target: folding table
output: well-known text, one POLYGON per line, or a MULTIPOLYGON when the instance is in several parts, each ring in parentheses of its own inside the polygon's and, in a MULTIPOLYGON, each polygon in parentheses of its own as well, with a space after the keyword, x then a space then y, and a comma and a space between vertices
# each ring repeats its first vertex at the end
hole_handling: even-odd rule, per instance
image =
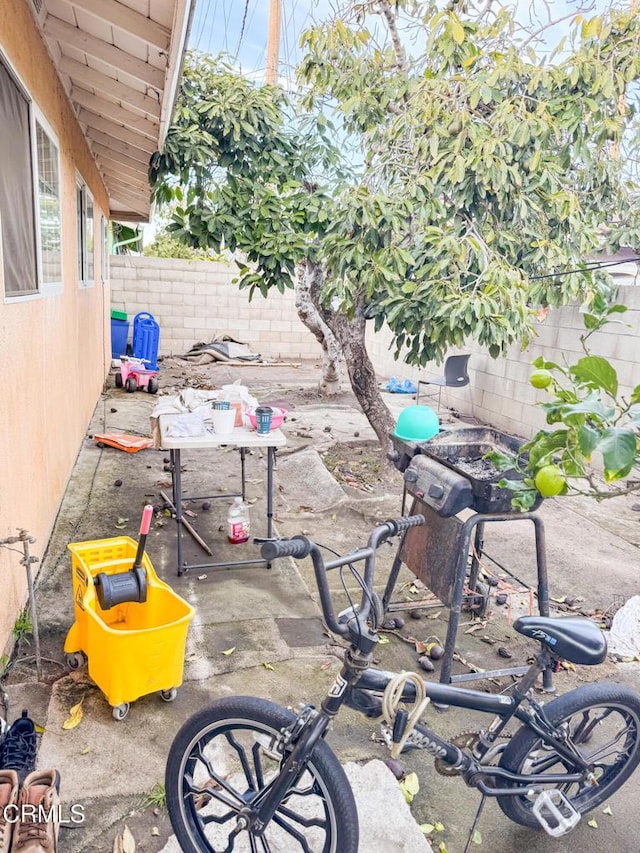
MULTIPOLYGON (((228 493, 205 496, 209 499, 227 498, 240 495, 245 499, 245 458, 247 450, 258 448, 267 448, 267 538, 272 537, 273 521, 273 472, 276 448, 286 445, 286 437, 280 429, 273 430, 267 434, 263 435, 244 427, 236 427, 231 434, 221 435, 208 430, 200 436, 174 436, 170 434, 169 425, 179 415, 167 413, 159 415, 159 425, 162 448, 170 450, 170 464, 172 480, 172 495, 177 527, 177 573, 180 577, 184 572, 182 535, 184 523, 181 465, 181 450, 215 449, 234 447, 240 449, 241 471, 241 492, 233 494, 228 493)), ((246 560, 192 564, 185 568, 194 569, 240 567, 266 562, 259 558, 246 560)))

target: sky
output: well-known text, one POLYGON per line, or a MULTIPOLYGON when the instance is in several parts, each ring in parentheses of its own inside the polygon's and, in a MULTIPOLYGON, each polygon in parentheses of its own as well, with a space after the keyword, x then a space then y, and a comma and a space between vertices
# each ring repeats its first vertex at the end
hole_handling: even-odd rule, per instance
MULTIPOLYGON (((235 57, 242 73, 262 78, 266 65, 266 49, 270 0, 197 0, 195 13, 191 29, 189 47, 213 54, 223 52, 235 57)), ((316 21, 322 21, 341 5, 340 0, 282 0, 282 24, 280 46, 280 70, 281 82, 293 82, 294 76, 293 70, 301 55, 298 45, 299 35, 316 21)), ((588 15, 595 14, 611 4, 605 0, 548 0, 547 4, 540 0, 519 0, 521 20, 525 21, 532 6, 539 16, 548 8, 554 19, 571 13, 588 4, 594 5, 594 11, 588 15)))
MULTIPOLYGON (((270 1, 266 0, 197 0, 194 18, 192 23, 189 47, 213 54, 223 52, 235 57, 243 73, 260 77, 264 73, 266 65, 266 49, 270 1)), ((301 57, 298 46, 299 35, 316 20, 323 20, 336 4, 330 0, 282 0, 282 24, 280 46, 280 75, 286 79, 293 80, 293 68, 301 57)))

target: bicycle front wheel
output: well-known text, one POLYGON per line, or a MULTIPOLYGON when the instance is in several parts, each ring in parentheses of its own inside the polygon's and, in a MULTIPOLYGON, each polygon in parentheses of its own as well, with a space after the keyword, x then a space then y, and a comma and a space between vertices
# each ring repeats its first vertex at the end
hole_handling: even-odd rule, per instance
MULTIPOLYGON (((640 762, 640 700, 636 694, 624 687, 614 683, 584 685, 544 705, 545 717, 579 750, 581 755, 592 767, 598 784, 592 785, 585 779, 577 783, 549 786, 561 790, 577 811, 582 814, 589 812, 607 800, 628 778, 640 762)), ((509 743, 500 760, 500 767, 519 774, 575 773, 580 771, 529 728, 523 726, 509 743)), ((537 829, 542 828, 532 812, 535 796, 497 797, 500 807, 506 816, 518 824, 537 829)))
POLYGON ((253 697, 231 697, 218 700, 189 719, 180 729, 170 749, 166 771, 166 795, 169 814, 178 842, 185 853, 282 853, 295 850, 304 853, 358 853, 358 823, 355 801, 347 778, 337 758, 323 740, 316 745, 307 763, 279 805, 273 818, 261 836, 249 832, 238 819, 277 776, 286 753, 286 730, 297 720, 295 715, 268 701, 253 697))

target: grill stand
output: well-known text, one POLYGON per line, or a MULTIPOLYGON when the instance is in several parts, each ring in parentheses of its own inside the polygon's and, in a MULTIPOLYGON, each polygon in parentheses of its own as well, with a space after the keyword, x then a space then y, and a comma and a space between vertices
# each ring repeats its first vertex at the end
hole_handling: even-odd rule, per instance
MULTIPOLYGON (((475 532, 475 546, 472 560, 469 587, 476 589, 485 523, 528 520, 534 524, 537 571, 537 593, 539 615, 550 616, 544 524, 538 513, 475 513, 463 521, 455 517, 442 518, 424 502, 415 497, 409 514, 422 513, 426 519, 425 526, 411 528, 404 534, 393 562, 382 600, 384 613, 394 610, 394 604, 391 600, 402 562, 430 588, 450 611, 448 626, 441 666, 440 682, 446 684, 501 676, 523 674, 529 667, 518 667, 452 677, 451 671, 464 595, 464 589, 472 536, 475 532), (442 559, 448 549, 450 560, 442 559), (421 577, 426 572, 427 578, 421 577)), ((548 692, 554 692, 551 670, 543 672, 543 689, 548 692)))

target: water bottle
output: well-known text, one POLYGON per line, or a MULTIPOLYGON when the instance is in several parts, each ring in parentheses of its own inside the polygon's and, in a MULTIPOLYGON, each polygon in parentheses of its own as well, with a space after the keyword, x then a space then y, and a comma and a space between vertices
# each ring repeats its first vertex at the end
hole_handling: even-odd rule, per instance
POLYGON ((229 543, 236 544, 240 544, 248 541, 250 533, 250 527, 249 506, 243 502, 243 498, 239 496, 234 499, 234 502, 229 509, 227 520, 227 534, 229 543))

